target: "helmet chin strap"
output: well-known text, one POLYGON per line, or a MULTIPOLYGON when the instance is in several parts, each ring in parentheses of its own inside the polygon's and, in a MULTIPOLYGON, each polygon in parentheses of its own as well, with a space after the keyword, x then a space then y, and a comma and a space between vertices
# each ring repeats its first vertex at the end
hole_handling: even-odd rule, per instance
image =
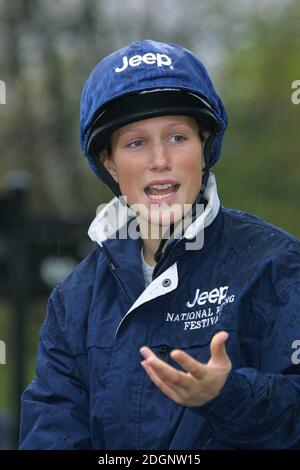
MULTIPOLYGON (((193 204, 191 210, 191 223, 193 223, 196 218, 197 210, 197 204, 205 204, 205 200, 204 195, 206 189, 209 176, 209 164, 210 158, 212 154, 215 136, 214 133, 211 133, 204 142, 203 147, 205 166, 204 170, 202 172, 202 181, 201 188, 198 194, 196 199, 193 204)), ((169 236, 165 237, 163 236, 161 240, 158 248, 154 255, 154 259, 157 264, 159 262, 163 254, 165 245, 167 241, 171 237, 174 232, 175 228, 183 221, 181 219, 175 223, 171 224, 167 232, 169 236)))
POLYGON ((194 204, 199 204, 204 203, 205 200, 204 195, 207 185, 209 176, 209 171, 210 167, 209 163, 211 160, 211 156, 213 152, 214 143, 215 139, 215 134, 211 133, 206 139, 203 145, 203 149, 204 157, 205 167, 202 173, 202 182, 200 191, 194 204))

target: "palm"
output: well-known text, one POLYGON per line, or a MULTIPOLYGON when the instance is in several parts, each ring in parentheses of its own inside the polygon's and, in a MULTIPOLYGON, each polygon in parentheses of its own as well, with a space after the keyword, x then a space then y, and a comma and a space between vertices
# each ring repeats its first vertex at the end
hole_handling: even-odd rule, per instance
POLYGON ((142 364, 148 375, 155 385, 166 395, 177 403, 186 406, 200 406, 217 396, 224 385, 231 369, 231 362, 226 352, 225 343, 228 338, 228 333, 223 331, 218 333, 213 337, 210 345, 211 353, 211 357, 207 364, 203 364, 196 360, 186 353, 181 350, 172 350, 171 357, 184 369, 181 371, 177 370, 158 358, 149 348, 145 347, 141 348, 141 353, 145 359, 142 364))

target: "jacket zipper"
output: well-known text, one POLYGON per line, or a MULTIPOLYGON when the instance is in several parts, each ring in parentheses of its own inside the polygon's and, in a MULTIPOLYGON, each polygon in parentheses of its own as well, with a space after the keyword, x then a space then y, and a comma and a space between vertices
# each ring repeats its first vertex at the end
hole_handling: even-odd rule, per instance
POLYGON ((174 250, 178 244, 180 240, 178 240, 170 249, 170 250, 168 254, 159 267, 156 273, 155 272, 155 277, 151 279, 153 280, 157 277, 163 272, 164 266, 165 266, 167 262, 170 257, 170 255, 174 250))
POLYGON ((120 279, 116 273, 115 270, 116 269, 114 264, 106 248, 102 245, 99 245, 101 252, 102 250, 107 260, 110 271, 116 280, 119 286, 127 300, 130 305, 132 304, 132 302, 129 297, 120 279))

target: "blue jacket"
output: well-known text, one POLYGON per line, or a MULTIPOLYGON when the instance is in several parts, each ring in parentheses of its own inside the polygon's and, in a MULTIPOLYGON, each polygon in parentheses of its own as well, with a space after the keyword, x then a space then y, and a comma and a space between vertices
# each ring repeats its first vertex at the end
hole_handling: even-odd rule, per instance
POLYGON ((154 270, 152 283, 145 289, 141 263, 141 239, 121 239, 103 234, 103 210, 98 214, 89 231, 97 246, 66 280, 56 287, 50 296, 46 318, 41 331, 37 360, 36 377, 23 394, 20 445, 22 449, 275 449, 300 448, 300 380, 299 369, 300 355, 295 347, 300 341, 300 242, 290 235, 258 218, 243 212, 223 208, 219 201, 215 181, 211 174, 206 194, 208 201, 205 211, 188 229, 187 236, 169 242, 162 258, 154 270), (220 394, 204 406, 187 408, 178 405, 161 393, 150 380, 141 365, 140 346, 147 345, 159 356, 177 368, 169 354, 173 348, 180 348, 205 364, 210 358, 209 345, 213 335, 222 329, 230 332, 226 346, 233 368, 220 394), (186 241, 202 231, 205 244, 197 249, 186 250, 186 241))

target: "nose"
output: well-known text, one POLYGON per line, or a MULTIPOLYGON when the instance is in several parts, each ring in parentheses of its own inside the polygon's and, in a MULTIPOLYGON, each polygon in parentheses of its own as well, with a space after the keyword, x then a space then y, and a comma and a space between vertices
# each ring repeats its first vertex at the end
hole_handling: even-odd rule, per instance
POLYGON ((170 157, 168 152, 164 145, 160 142, 161 143, 157 143, 153 146, 151 150, 150 161, 149 165, 151 170, 162 171, 167 170, 165 169, 170 169, 171 167, 170 157))

